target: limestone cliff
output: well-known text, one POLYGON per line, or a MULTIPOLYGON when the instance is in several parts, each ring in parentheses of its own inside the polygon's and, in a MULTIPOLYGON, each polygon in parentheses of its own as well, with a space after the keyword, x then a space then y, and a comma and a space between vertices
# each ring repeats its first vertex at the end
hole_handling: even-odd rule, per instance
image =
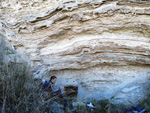
POLYGON ((147 89, 149 88, 150 70, 150 2, 145 0, 32 0, 32 2, 29 0, 0 0, 0 32, 7 37, 6 40, 12 44, 19 53, 24 53, 30 59, 35 77, 42 78, 49 78, 49 75, 56 75, 59 79, 58 81, 64 85, 74 85, 78 87, 78 97, 80 98, 84 97, 93 99, 111 98, 115 99, 115 102, 121 102, 129 104, 129 100, 134 103, 144 98, 147 93, 147 89))

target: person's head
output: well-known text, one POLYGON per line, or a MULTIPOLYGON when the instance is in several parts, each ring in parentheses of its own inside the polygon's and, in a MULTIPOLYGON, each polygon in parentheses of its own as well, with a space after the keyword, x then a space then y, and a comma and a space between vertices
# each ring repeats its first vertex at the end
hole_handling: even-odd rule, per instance
POLYGON ((53 85, 56 81, 57 77, 55 76, 51 76, 50 81, 53 85))

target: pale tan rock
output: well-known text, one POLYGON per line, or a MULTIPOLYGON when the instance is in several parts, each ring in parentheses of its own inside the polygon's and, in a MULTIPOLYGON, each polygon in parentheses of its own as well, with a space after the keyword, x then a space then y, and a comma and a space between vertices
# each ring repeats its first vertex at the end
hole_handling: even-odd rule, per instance
POLYGON ((109 99, 115 97, 114 102, 121 102, 129 104, 129 101, 133 101, 133 103, 137 103, 136 98, 138 98, 138 101, 144 98, 148 94, 147 89, 150 82, 150 15, 149 2, 134 0, 136 1, 126 0, 83 0, 33 0, 32 2, 29 0, 4 0, 0 2, 0 32, 6 36, 6 40, 10 42, 16 49, 18 53, 24 53, 25 55, 30 61, 35 77, 47 79, 52 75, 58 76, 59 82, 66 86, 71 85, 78 86, 78 98, 102 99, 105 98, 109 99))

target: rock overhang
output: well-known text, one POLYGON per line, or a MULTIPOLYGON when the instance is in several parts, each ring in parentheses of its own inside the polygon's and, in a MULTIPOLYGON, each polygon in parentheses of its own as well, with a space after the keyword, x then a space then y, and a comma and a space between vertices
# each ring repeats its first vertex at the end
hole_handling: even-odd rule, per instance
POLYGON ((115 96, 119 101, 131 98, 142 98, 145 96, 149 81, 150 49, 150 43, 149 18, 150 11, 149 6, 149 2, 134 0, 136 1, 125 0, 115 1, 105 0, 97 0, 93 1, 89 0, 81 0, 53 1, 49 0, 45 1, 35 1, 31 2, 27 1, 17 1, 1 2, 1 7, 3 16, 0 21, 0 31, 6 36, 6 40, 14 46, 18 52, 24 53, 30 60, 31 66, 33 67, 33 71, 36 77, 41 78, 49 77, 49 75, 56 75, 61 78, 60 81, 65 85, 74 85, 79 87, 79 97, 86 95, 86 91, 96 92, 92 97, 88 95, 91 99, 96 97, 99 99, 102 97, 107 98, 111 98, 111 96, 115 96), (64 82, 66 78, 68 82, 64 82), (143 93, 139 93, 140 90, 143 93))

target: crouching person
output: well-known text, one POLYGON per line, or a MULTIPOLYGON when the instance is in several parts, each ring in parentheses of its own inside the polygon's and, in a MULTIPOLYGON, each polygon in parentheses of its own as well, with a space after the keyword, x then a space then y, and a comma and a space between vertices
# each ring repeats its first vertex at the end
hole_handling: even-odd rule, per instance
POLYGON ((59 100, 63 103, 65 107, 68 107, 68 102, 66 98, 64 97, 61 91, 61 90, 65 88, 62 86, 58 87, 60 88, 56 87, 55 82, 56 84, 57 77, 56 76, 52 76, 49 81, 44 83, 43 90, 50 91, 51 92, 51 96, 52 98, 56 98, 61 99, 59 100))

